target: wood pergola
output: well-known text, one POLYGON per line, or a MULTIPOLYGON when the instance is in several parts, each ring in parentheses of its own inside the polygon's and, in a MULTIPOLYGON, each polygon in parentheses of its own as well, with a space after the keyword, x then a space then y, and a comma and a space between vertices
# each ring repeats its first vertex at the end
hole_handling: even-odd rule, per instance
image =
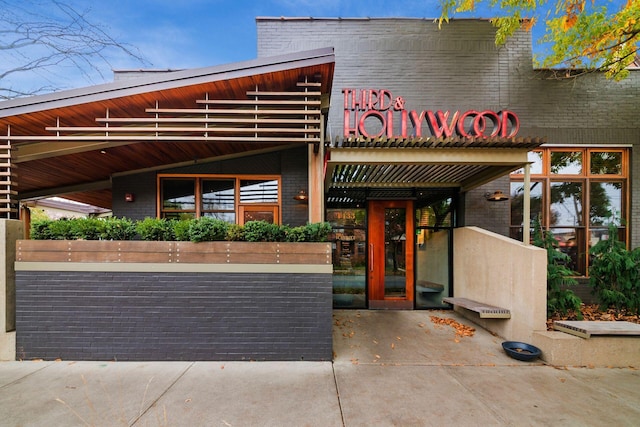
POLYGON ((1 181, 0 213, 16 215, 18 201, 60 195, 69 199, 111 209, 111 177, 123 173, 170 167, 283 149, 302 144, 309 146, 310 153, 318 152, 324 134, 322 114, 327 111, 333 76, 334 57, 332 48, 310 51, 216 67, 151 74, 98 86, 3 102, 0 107, 0 177, 8 179, 1 181), (15 167, 21 171, 16 177, 15 167))

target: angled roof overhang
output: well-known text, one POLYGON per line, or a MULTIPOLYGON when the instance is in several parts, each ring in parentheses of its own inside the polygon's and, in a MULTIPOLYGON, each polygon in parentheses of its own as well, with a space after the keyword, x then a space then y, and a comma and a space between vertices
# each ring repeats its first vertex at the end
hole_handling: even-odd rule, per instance
POLYGON ((415 189, 432 189, 435 195, 441 189, 456 189, 461 192, 467 191, 505 175, 523 166, 528 163, 528 152, 543 144, 544 140, 540 138, 464 138, 460 137, 444 138, 359 138, 341 139, 327 146, 327 168, 325 176, 325 188, 331 197, 339 198, 341 193, 352 198, 364 197, 363 189, 385 190, 390 194, 415 189))
POLYGON ((29 199, 57 195, 104 208, 111 208, 111 179, 114 175, 232 157, 285 148, 297 144, 319 144, 322 132, 320 128, 320 112, 328 107, 335 61, 332 47, 297 53, 199 69, 150 74, 102 85, 13 100, 0 103, 0 139, 11 146, 13 166, 17 166, 17 199, 29 199))

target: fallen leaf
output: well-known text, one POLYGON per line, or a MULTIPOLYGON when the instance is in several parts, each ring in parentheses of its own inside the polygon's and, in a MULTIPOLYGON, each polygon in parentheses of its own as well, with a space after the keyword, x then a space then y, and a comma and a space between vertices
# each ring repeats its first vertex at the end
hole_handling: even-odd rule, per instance
POLYGON ((393 343, 391 343, 391 349, 395 349, 395 344, 393 343))

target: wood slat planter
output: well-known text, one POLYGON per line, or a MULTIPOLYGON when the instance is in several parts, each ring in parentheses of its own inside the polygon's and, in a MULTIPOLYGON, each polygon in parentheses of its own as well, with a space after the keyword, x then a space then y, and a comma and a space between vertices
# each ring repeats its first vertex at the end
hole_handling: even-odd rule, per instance
POLYGON ((38 240, 19 240, 16 244, 16 262, 72 262, 111 263, 115 262, 130 263, 159 263, 254 264, 308 264, 331 265, 331 249, 328 243, 257 242, 203 242, 199 243, 187 242, 113 241, 93 241, 71 240, 52 241, 38 240))

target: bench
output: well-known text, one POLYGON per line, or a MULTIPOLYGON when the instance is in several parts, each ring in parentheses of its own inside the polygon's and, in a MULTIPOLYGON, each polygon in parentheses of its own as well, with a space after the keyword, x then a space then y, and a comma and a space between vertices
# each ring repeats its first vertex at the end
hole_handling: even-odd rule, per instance
POLYGON ((452 305, 461 307, 478 313, 481 318, 508 319, 511 318, 510 310, 490 305, 485 304, 465 298, 451 297, 444 297, 443 301, 452 305))
POLYGON ((640 336, 640 324, 633 323, 626 321, 554 321, 554 329, 560 331, 574 335, 583 338, 587 339, 594 335, 629 336, 640 336))

